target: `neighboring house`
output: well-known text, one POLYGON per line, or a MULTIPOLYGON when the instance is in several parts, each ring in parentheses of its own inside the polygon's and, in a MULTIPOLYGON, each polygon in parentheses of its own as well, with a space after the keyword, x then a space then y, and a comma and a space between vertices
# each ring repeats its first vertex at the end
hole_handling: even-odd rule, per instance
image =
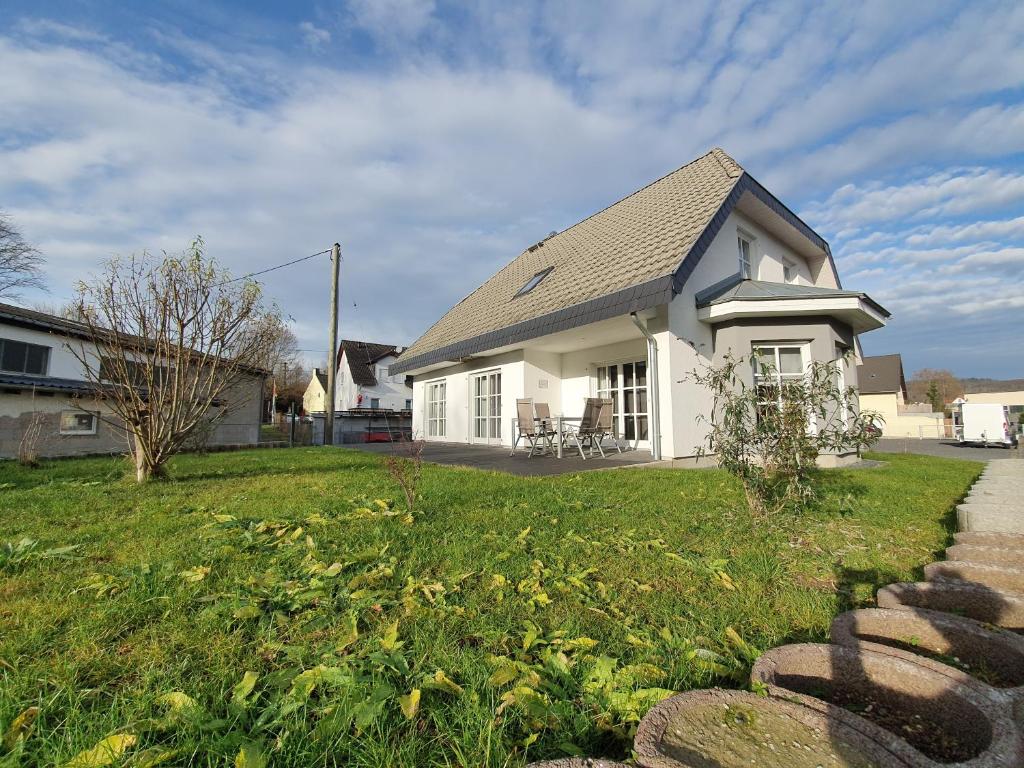
MULTIPOLYGON (((757 347, 777 362, 781 379, 801 376, 812 360, 842 360, 844 382, 856 385, 856 367, 844 361, 857 350, 857 334, 884 326, 889 313, 862 292, 842 289, 827 243, 720 149, 716 149, 586 219, 530 247, 439 319, 391 367, 391 373, 413 375, 413 431, 429 440, 511 445, 517 397, 547 402, 553 414, 580 416, 586 396, 610 396, 619 435, 660 457, 693 457, 705 439, 712 394, 686 378, 692 370, 722 361, 727 352, 746 357, 757 347)), ((754 372, 746 369, 750 385, 755 383, 754 372)))
MULTIPOLYGON (((391 375, 387 370, 395 361, 402 348, 396 346, 349 340, 344 340, 339 344, 335 407, 335 411, 349 411, 363 409, 401 411, 412 410, 413 389, 404 375, 391 375)), ((306 413, 324 413, 327 396, 327 372, 320 369, 315 369, 303 398, 303 405, 306 413)))
POLYGON ((885 437, 937 438, 943 436, 943 414, 933 412, 930 404, 908 403, 906 382, 900 354, 865 356, 857 372, 860 406, 862 410, 878 412, 884 421, 879 425, 885 437))
MULTIPOLYGON (((38 451, 40 456, 60 456, 128 452, 128 443, 125 429, 103 419, 117 420, 104 403, 96 398, 81 363, 70 350, 90 350, 84 326, 68 319, 0 303, 0 458, 15 458, 25 431, 34 425, 39 430, 38 451)), ((217 423, 206 441, 207 445, 255 444, 259 441, 264 375, 255 374, 233 389, 221 404, 228 414, 217 423)))

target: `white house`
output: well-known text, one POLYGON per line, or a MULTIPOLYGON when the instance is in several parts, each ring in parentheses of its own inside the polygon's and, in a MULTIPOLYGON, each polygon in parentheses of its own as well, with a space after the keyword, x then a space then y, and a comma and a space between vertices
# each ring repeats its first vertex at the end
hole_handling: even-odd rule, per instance
POLYGON ((883 437, 937 438, 944 436, 944 421, 942 413, 933 413, 931 404, 913 403, 909 402, 901 356, 896 354, 864 357, 857 371, 860 406, 863 410, 876 412, 882 417, 879 424, 883 437))
MULTIPOLYGON (((413 391, 407 380, 408 376, 389 373, 388 369, 396 360, 401 348, 389 345, 350 340, 344 340, 339 344, 335 407, 335 411, 351 411, 361 409, 407 411, 412 409, 413 391)), ((303 408, 308 413, 322 413, 326 411, 327 373, 320 369, 315 369, 303 398, 303 408)))
MULTIPOLYGON (((85 327, 75 321, 15 306, 0 304, 0 458, 16 457, 26 430, 38 430, 37 445, 39 456, 56 456, 127 452, 128 442, 124 428, 110 423, 116 419, 103 401, 98 399, 86 377, 84 367, 71 349, 94 359, 98 355, 88 342, 85 327)), ((219 406, 224 410, 215 427, 206 438, 206 445, 255 444, 259 441, 264 374, 255 372, 234 388, 219 406)))
POLYGON ((413 375, 413 431, 429 440, 511 445, 517 397, 548 403, 553 415, 580 416, 586 396, 611 396, 619 435, 660 458, 693 457, 707 432, 699 417, 710 412, 711 395, 686 378, 688 371, 721 361, 727 350, 744 357, 757 347, 778 361, 779 377, 800 377, 812 360, 842 360, 845 384, 856 384, 857 334, 884 326, 889 313, 864 293, 843 289, 827 243, 722 150, 716 149, 584 220, 533 245, 449 311, 404 352, 389 372, 413 375))

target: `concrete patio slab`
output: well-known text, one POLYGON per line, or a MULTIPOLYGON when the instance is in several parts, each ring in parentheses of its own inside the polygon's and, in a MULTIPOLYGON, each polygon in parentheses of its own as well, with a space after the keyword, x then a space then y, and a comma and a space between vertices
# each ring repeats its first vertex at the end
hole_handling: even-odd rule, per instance
MULTIPOLYGON (((508 447, 453 443, 427 442, 423 452, 423 459, 428 462, 446 465, 464 466, 476 469, 495 471, 521 476, 548 476, 646 465, 652 462, 649 451, 624 450, 622 454, 606 451, 606 457, 582 458, 568 454, 562 459, 547 455, 528 457, 526 450, 516 452, 515 456, 510 456, 508 447)), ((381 454, 388 454, 394 449, 391 443, 369 443, 365 444, 348 444, 343 447, 381 454)))

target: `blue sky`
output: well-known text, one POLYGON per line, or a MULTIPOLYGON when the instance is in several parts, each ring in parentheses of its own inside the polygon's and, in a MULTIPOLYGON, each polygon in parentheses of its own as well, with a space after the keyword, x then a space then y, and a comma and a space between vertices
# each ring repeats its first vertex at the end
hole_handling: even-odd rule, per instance
MULTIPOLYGON (((107 256, 146 249, 176 251, 202 233, 212 253, 240 274, 343 243, 342 335, 405 344, 528 244, 579 219, 715 146, 721 146, 829 240, 845 286, 865 290, 894 312, 890 327, 862 337, 867 354, 901 352, 909 373, 923 367, 946 367, 963 376, 1024 377, 1021 336, 1024 302, 1024 7, 1017 3, 793 3, 671 2, 447 3, 431 0, 200 3, 26 2, 7 0, 0 53, 0 206, 47 256, 50 295, 26 295, 26 301, 59 304, 107 256)), ((266 276, 266 289, 291 317, 312 362, 325 358, 328 263, 321 258, 266 276)))

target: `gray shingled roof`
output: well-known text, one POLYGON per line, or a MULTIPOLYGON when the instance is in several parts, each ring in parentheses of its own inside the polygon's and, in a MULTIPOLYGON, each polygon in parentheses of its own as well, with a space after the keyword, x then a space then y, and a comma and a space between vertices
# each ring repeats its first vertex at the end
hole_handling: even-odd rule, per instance
POLYGON ((573 327, 667 303, 679 291, 743 193, 752 193, 831 259, 827 244, 720 149, 714 150, 571 227, 527 249, 448 312, 406 350, 391 368, 393 374, 452 360, 573 327), (531 277, 550 268, 550 273, 532 290, 521 297, 515 295, 531 277))
POLYGON ((4 372, 0 372, 0 386, 12 388, 65 392, 71 394, 84 394, 93 392, 95 387, 87 381, 45 376, 37 376, 4 372))
POLYGON ((858 366, 857 372, 858 387, 861 394, 875 394, 894 393, 900 391, 906 392, 906 388, 901 357, 898 353, 887 355, 864 357, 862 364, 858 366))
POLYGON ((397 354, 397 346, 352 340, 341 340, 337 359, 341 360, 342 353, 346 353, 346 358, 353 382, 361 386, 375 386, 377 382, 373 364, 378 360, 389 355, 397 354))
POLYGON ((822 287, 770 282, 742 278, 738 275, 734 275, 696 294, 695 299, 698 308, 710 306, 736 300, 745 301, 778 300, 809 298, 855 297, 864 301, 886 317, 890 316, 889 312, 879 305, 863 292, 852 291, 822 287))

